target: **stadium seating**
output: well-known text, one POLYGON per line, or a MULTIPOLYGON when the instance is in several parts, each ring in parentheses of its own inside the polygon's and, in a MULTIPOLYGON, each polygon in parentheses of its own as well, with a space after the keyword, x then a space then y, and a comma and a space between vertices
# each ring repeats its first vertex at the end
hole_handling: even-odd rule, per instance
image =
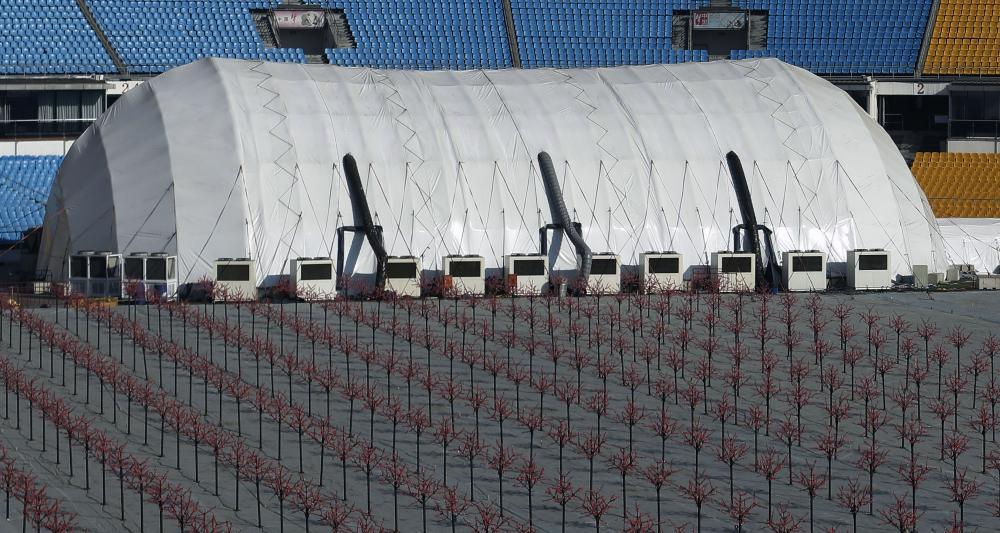
MULTIPOLYGON (((765 50, 732 50, 732 58, 776 57, 821 74, 913 74, 933 0, 733 0, 741 8, 769 12, 767 46, 765 50)), ((493 0, 305 0, 309 3, 343 10, 358 47, 326 50, 331 63, 394 68, 502 68, 512 66, 501 2, 493 0)), ((709 57, 705 51, 672 49, 673 11, 697 9, 710 3, 706 0, 510 0, 523 67, 577 67, 703 61, 709 57)), ((156 73, 207 56, 305 62, 301 49, 266 48, 257 32, 250 9, 275 7, 279 0, 85 0, 105 34, 132 73, 156 73)), ((0 0, 0 14, 4 14, 4 73, 112 72, 113 66, 73 0, 0 0)), ((943 0, 929 71, 961 73, 1000 65, 997 52, 998 0, 943 0), (994 24, 972 24, 985 16, 994 24)))
POLYGON ((266 49, 257 32, 250 9, 275 7, 279 2, 266 0, 147 0, 124 2, 120 0, 86 0, 101 27, 131 72, 142 73, 155 73, 205 57, 222 57, 290 62, 305 62, 305 56, 301 49, 266 49))
POLYGON ((0 74, 47 74, 106 73, 114 71, 114 65, 95 34, 73 0, 0 0, 0 74))
POLYGON ((1000 74, 1000 0, 942 0, 939 9, 923 71, 926 74, 950 74, 967 75, 971 74, 992 75, 1000 74))
POLYGON ((62 156, 1 156, 0 161, 0 240, 10 241, 19 239, 22 231, 43 224, 44 210, 62 156))
POLYGON ((632 64, 672 63, 690 61, 704 61, 708 59, 707 51, 672 50, 672 14, 674 9, 685 9, 691 7, 687 1, 640 0, 565 0, 561 2, 552 2, 545 0, 511 0, 521 59, 523 67, 594 67, 632 64))
POLYGON ((938 153, 917 153, 912 169, 914 175, 924 190, 934 212, 937 217, 983 218, 1000 218, 1000 154, 938 153))
POLYGON ((743 0, 736 3, 748 9, 769 11, 767 50, 740 51, 735 49, 731 54, 734 59, 757 57, 775 57, 820 74, 912 74, 915 70, 928 19, 932 0, 803 0, 799 1, 775 0, 743 0))
POLYGON ((327 0, 315 2, 326 7, 343 9, 357 44, 357 48, 328 49, 327 54, 331 63, 350 66, 370 66, 383 68, 434 69, 511 68, 510 52, 500 1, 494 0, 327 0))

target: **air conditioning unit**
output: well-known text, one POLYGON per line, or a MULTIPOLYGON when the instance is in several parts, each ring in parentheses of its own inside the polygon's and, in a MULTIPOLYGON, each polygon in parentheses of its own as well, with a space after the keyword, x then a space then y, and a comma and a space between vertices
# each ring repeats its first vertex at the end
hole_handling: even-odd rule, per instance
POLYGON ((891 288, 890 253, 881 249, 857 249, 848 251, 847 258, 847 283, 849 288, 856 290, 878 290, 891 288))
POLYGON ((640 253, 640 263, 643 285, 648 285, 647 289, 651 288, 668 289, 680 289, 684 287, 683 272, 684 268, 682 255, 673 251, 651 252, 640 253))
POLYGON ((752 253, 721 251, 712 253, 711 260, 711 270, 719 279, 719 287, 722 292, 734 292, 753 291, 756 287, 756 256, 752 253))
POLYGON ((952 282, 959 281, 964 277, 974 277, 976 273, 975 265, 967 264, 952 264, 954 265, 949 265, 946 271, 946 281, 952 282))
POLYGON ((587 284, 588 291, 593 291, 600 290, 601 292, 612 293, 620 292, 621 288, 621 278, 620 259, 618 255, 608 252, 596 253, 592 255, 591 269, 587 284))
POLYGON ((825 253, 815 250, 803 251, 794 250, 783 253, 783 262, 782 266, 783 284, 787 291, 816 291, 821 292, 827 290, 827 280, 826 276, 827 264, 827 257, 825 253))
POLYGON ((176 263, 176 256, 172 256, 165 253, 148 253, 139 252, 130 254, 124 258, 124 281, 122 291, 122 297, 143 300, 152 294, 161 299, 172 299, 176 297, 178 286, 176 263), (137 290, 133 294, 129 294, 131 283, 137 283, 137 290))
POLYGON ((121 255, 106 251, 81 251, 69 257, 69 281, 72 292, 87 297, 110 297, 119 298, 121 294, 121 255))
POLYGON ((241 301, 257 299, 257 275, 255 261, 248 258, 220 258, 215 261, 215 300, 220 301, 241 301))
POLYGON ((389 256, 386 263, 385 290, 393 292, 399 296, 419 297, 421 293, 421 263, 419 258, 412 256, 389 256))
POLYGON ((333 298, 336 294, 336 276, 334 259, 327 257, 301 257, 290 261, 290 278, 294 292, 298 297, 308 300, 319 300, 333 298))
POLYGON ((548 281, 549 268, 547 256, 539 254, 513 254, 505 257, 505 272, 508 287, 519 295, 540 294, 544 289, 548 281))
POLYGON ((1000 290, 1000 275, 992 275, 988 274, 986 275, 976 275, 977 289, 980 290, 1000 290))
POLYGON ((472 255, 448 255, 443 258, 443 267, 445 288, 458 294, 481 295, 485 293, 485 260, 482 256, 472 255))

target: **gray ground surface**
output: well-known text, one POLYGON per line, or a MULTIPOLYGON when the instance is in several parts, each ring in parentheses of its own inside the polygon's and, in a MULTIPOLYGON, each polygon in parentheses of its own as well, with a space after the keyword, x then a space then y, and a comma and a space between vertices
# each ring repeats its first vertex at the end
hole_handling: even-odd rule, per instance
MULTIPOLYGON (((895 361, 896 337, 889 324, 892 315, 903 315, 918 349, 913 360, 924 360, 924 344, 915 331, 925 317, 941 329, 930 345, 943 345, 950 355, 942 375, 956 373, 956 356, 945 335, 957 325, 972 335, 962 352, 962 373, 970 382, 961 394, 958 431, 969 438, 968 448, 957 461, 982 487, 965 506, 966 530, 997 531, 1000 523, 989 506, 999 501, 997 470, 983 472, 981 435, 968 426, 973 417, 972 372, 966 367, 1000 320, 1000 297, 993 293, 889 293, 822 296, 823 313, 828 322, 820 335, 832 346, 825 362, 842 370, 838 323, 831 310, 841 302, 854 307, 848 319, 857 331, 851 342, 867 355, 856 365, 856 382, 874 372, 861 314, 871 309, 881 317, 878 326, 887 339, 882 355, 895 361)), ((200 482, 195 482, 193 447, 184 440, 178 470, 173 433, 168 429, 165 457, 159 457, 159 419, 151 414, 150 443, 143 445, 142 410, 133 404, 131 434, 126 434, 126 399, 106 391, 104 415, 99 414, 95 380, 90 403, 62 385, 58 363, 51 379, 46 345, 43 370, 37 367, 37 338, 31 363, 26 343, 19 352, 18 328, 8 340, 8 319, 4 319, 3 355, 19 363, 39 382, 64 396, 76 413, 93 415, 96 425, 117 436, 132 454, 146 458, 238 530, 257 529, 253 483, 243 480, 236 486, 232 468, 220 468, 220 496, 215 495, 211 450, 199 448, 200 482), (235 491, 240 491, 240 511, 234 511, 235 491)), ((126 521, 119 521, 118 480, 108 475, 108 504, 102 507, 99 465, 91 464, 91 490, 83 490, 83 462, 78 454, 72 478, 65 454, 56 465, 50 424, 46 452, 40 445, 40 420, 36 420, 34 440, 29 440, 26 405, 22 402, 22 429, 15 430, 13 417, 0 422, 0 439, 79 519, 79 524, 93 531, 140 531, 138 495, 126 489, 126 521)), ((625 319, 641 316, 635 300, 621 301, 621 321, 611 324, 620 302, 603 296, 600 321, 594 313, 588 329, 622 341, 605 340, 600 350, 615 366, 607 382, 609 412, 600 425, 608 441, 594 465, 594 489, 615 500, 601 530, 622 530, 622 480, 608 462, 614 453, 629 446, 627 426, 615 420, 631 395, 621 378, 619 349, 623 350, 626 368, 632 363, 633 335, 625 319)), ((501 340, 513 330, 521 340, 532 334, 524 312, 533 304, 537 318, 533 333, 540 346, 532 361, 523 345, 510 351, 513 364, 575 383, 577 375, 569 351, 554 365, 547 355, 550 342, 572 351, 569 310, 554 300, 521 298, 515 301, 518 317, 511 319, 510 300, 503 299, 485 350, 506 363, 507 351, 501 340), (558 323, 550 337, 549 310, 558 323)), ((744 296, 745 327, 740 337, 749 354, 741 367, 747 379, 738 399, 738 411, 725 425, 726 434, 750 444, 750 452, 734 468, 734 488, 756 495, 761 506, 751 513, 746 531, 766 531, 767 480, 753 469, 753 433, 745 423, 746 409, 763 401, 755 386, 761 382, 756 300, 744 296)), ((916 456, 931 469, 917 493, 920 531, 944 531, 958 509, 945 485, 953 477, 951 460, 939 460, 940 423, 930 411, 939 384, 934 362, 921 390, 923 420, 928 433, 916 446, 916 456)), ((814 364, 807 295, 797 296, 794 327, 802 338, 794 353, 810 369, 802 382, 814 395, 802 410, 803 442, 792 446, 792 472, 797 475, 811 461, 825 477, 827 460, 816 448, 816 438, 827 429, 827 392, 821 392, 820 367, 814 364)), ((886 399, 886 424, 876 436, 888 459, 874 475, 874 517, 864 509, 858 516, 859 531, 893 530, 878 515, 897 495, 910 500, 910 490, 896 470, 909 460, 910 450, 902 448, 895 427, 902 421, 900 407, 886 399)), ((696 524, 696 507, 678 488, 694 475, 694 451, 682 439, 691 417, 689 407, 669 400, 666 409, 679 428, 667 442, 667 458, 676 470, 662 493, 663 529, 696 524)), ((660 408, 660 400, 647 393, 645 362, 634 365, 643 380, 634 395, 646 418, 635 427, 633 444, 639 468, 625 479, 630 514, 637 508, 656 519, 656 494, 639 470, 660 457, 660 440, 648 426, 660 408)), ((566 405, 551 391, 544 395, 545 429, 534 436, 534 458, 545 471, 533 495, 533 523, 538 531, 559 531, 561 523, 560 509, 545 493, 559 475, 559 449, 545 432, 566 417, 566 405)), ((499 506, 498 477, 483 458, 475 460, 473 494, 469 490, 470 467, 453 443, 446 458, 428 430, 420 439, 421 467, 441 480, 446 459, 448 480, 464 496, 499 506)), ((734 525, 723 504, 729 501, 729 470, 716 456, 723 425, 698 405, 695 418, 711 432, 699 458, 700 469, 717 491, 703 509, 703 531, 730 531, 734 525)), ((772 401, 771 435, 759 435, 759 448, 788 453, 774 431, 787 414, 796 414, 786 392, 791 388, 780 297, 771 299, 769 329, 778 336, 766 344, 779 361, 773 375, 781 390, 772 401)), ((252 317, 247 307, 208 305, 197 308, 306 359, 313 358, 310 340, 261 316, 252 317)), ((503 478, 503 507, 512 525, 528 523, 528 492, 515 478, 529 451, 529 430, 513 416, 503 424, 503 442, 517 453, 515 465, 503 478)), ((199 351, 254 384, 257 363, 247 349, 239 362, 235 348, 190 326, 173 319, 173 341, 199 351)), ((393 342, 389 324, 393 316, 403 326, 412 312, 412 325, 422 336, 425 326, 418 301, 409 307, 353 302, 346 304, 382 321, 375 333, 364 323, 357 330, 358 345, 388 353, 393 342)), ((832 495, 851 479, 868 484, 868 473, 854 465, 863 444, 863 403, 858 396, 839 430, 848 439, 832 466, 832 495)), ((723 296, 707 404, 710 410, 724 394, 732 394, 723 377, 731 366, 730 296, 723 296)), ((324 495, 343 495, 359 509, 352 526, 367 506, 365 475, 350 463, 344 488, 339 461, 327 452, 324 467, 324 495)), ((489 405, 482 408, 478 425, 481 442, 492 447, 501 439, 498 423, 490 418, 494 377, 479 364, 472 371, 456 357, 453 378, 468 390, 472 379, 486 391, 489 405)), ((321 415, 326 411, 323 387, 275 369, 275 388, 321 415)), ((581 325, 580 349, 591 361, 580 373, 584 400, 603 387, 594 363, 597 347, 587 347, 588 321, 579 308, 597 304, 595 298, 574 300, 573 321, 581 325)), ((789 484, 787 465, 773 483, 771 501, 786 504, 808 532, 809 497, 798 483, 789 484)), ((371 430, 376 445, 386 452, 393 448, 393 428, 385 414, 376 413, 372 427, 363 401, 354 406, 353 432, 366 438, 371 430)), ((701 388, 696 367, 706 354, 697 341, 708 337, 703 318, 710 305, 703 295, 695 306, 685 379, 701 388)), ((827 497, 825 485, 814 500, 815 529, 850 531, 852 515, 827 497)), ((392 488, 374 475, 371 486, 371 516, 390 530, 394 520, 392 488)), ((502 371, 496 380, 496 393, 513 404, 519 394, 521 411, 540 408, 540 394, 525 380, 517 394, 513 381, 502 371)), ((236 432, 236 402, 225 394, 220 414, 216 389, 209 386, 206 420, 236 432)), ((572 444, 563 451, 563 469, 575 488, 588 488, 588 461, 572 444)), ((170 318, 164 310, 141 306, 116 312, 129 313, 152 330, 170 339, 170 318)), ((407 386, 398 371, 389 389, 385 368, 373 363, 369 377, 372 386, 407 405, 407 386)), ((400 531, 421 531, 420 503, 401 492, 398 507, 400 531)), ((397 455, 415 470, 418 439, 404 423, 395 432, 397 455)), ((579 437, 597 430, 596 418, 581 402, 569 405, 571 429, 579 437)), ((300 460, 296 434, 285 424, 281 432, 282 464, 297 474, 300 460)), ((320 447, 306 437, 301 458, 305 478, 320 484, 320 447)), ((635 344, 656 346, 657 295, 642 313, 642 331, 635 344)), ((261 440, 256 409, 243 402, 241 416, 244 439, 256 449, 261 440)), ((286 314, 322 325, 325 313, 320 304, 282 304, 286 314)), ((590 530, 595 524, 576 500, 567 506, 566 531, 590 530)), ((278 499, 267 489, 262 490, 263 530, 278 531, 278 499)), ((161 376, 155 353, 148 353, 149 378, 174 393, 173 365, 165 362, 161 376)), ((321 344, 316 349, 316 366, 326 368, 330 359, 342 379, 349 378, 344 353, 330 352, 321 344)), ((326 311, 328 333, 355 339, 354 320, 326 311)), ((331 405, 331 425, 346 430, 351 416, 349 404, 335 391, 331 405)), ((455 424, 462 432, 476 431, 474 411, 467 400, 455 401, 455 424)), ((673 313, 661 354, 675 346, 684 296, 672 297, 673 313)), ((278 425, 265 414, 262 452, 277 460, 278 425)), ((446 380, 450 372, 444 348, 431 349, 430 366, 437 379, 446 380)), ((905 386, 905 360, 884 376, 887 392, 905 386)), ((108 328, 89 322, 90 343, 108 352, 108 328)), ((432 418, 436 422, 449 415, 449 404, 438 390, 431 397, 432 418)), ((290 531, 305 529, 304 516, 285 505, 285 526, 290 531)), ((350 360, 350 379, 364 383, 366 366, 357 352, 350 360)), ((412 385, 412 407, 427 410, 428 394, 416 380, 412 385)), ((195 378, 190 402, 200 411, 204 409, 204 384, 195 378)), ((435 314, 425 325, 432 337, 444 341, 445 327, 435 314)), ((411 350, 402 333, 395 336, 395 352, 404 364, 411 350)), ((179 399, 187 403, 189 375, 182 367, 177 378, 179 399)), ((467 351, 482 352, 484 339, 470 329, 466 335, 467 351)), ((486 300, 479 300, 475 312, 479 322, 494 323, 486 300)), ((157 529, 156 506, 145 504, 145 530, 157 529)), ((428 530, 451 529, 431 508, 428 512, 428 530)), ((977 378, 978 406, 993 371, 989 368, 977 378)), ((652 363, 651 377, 674 375, 664 360, 652 363)), ((447 328, 447 342, 462 343, 462 334, 453 319, 447 328)), ((454 318, 455 301, 426 301, 454 318)), ((426 366, 428 353, 415 339, 413 361, 426 366)), ((476 525, 472 509, 458 523, 465 531, 476 525)), ((117 333, 111 335, 111 356, 120 358, 120 339, 117 333)), ((848 372, 835 396, 851 397, 848 372)), ((14 505, 8 529, 20 528, 19 508, 14 505)), ((472 315, 470 301, 459 301, 457 315, 472 315)), ((132 346, 125 338, 124 364, 132 367, 132 346)), ((269 364, 261 361, 262 386, 269 387, 269 364)), ((986 450, 1000 451, 990 432, 986 433, 986 450)), ((79 337, 87 338, 87 319, 81 312, 79 337)), ((143 376, 142 351, 137 351, 136 375, 143 376)), ((76 313, 69 312, 69 331, 76 333, 76 313)), ((54 321, 53 309, 35 311, 54 321)), ((65 311, 59 310, 59 328, 66 325, 65 311)), ((328 529, 314 516, 310 527, 328 529)), ((880 393, 872 405, 881 408, 880 393)))

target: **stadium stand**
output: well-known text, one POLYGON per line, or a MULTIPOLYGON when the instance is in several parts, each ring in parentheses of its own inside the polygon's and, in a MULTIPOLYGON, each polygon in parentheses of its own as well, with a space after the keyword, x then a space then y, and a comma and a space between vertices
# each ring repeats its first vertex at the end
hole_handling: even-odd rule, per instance
MULTIPOLYGON (((744 0, 738 4, 748 9, 769 11, 767 50, 733 50, 732 58, 774 57, 820 74, 912 74, 915 70, 930 11, 932 0, 807 0, 796 2, 777 0, 744 0)), ((951 0, 959 4, 968 0, 951 0)))
POLYGON ((117 0, 86 0, 100 26, 131 72, 140 73, 155 73, 208 56, 247 59, 260 59, 283 62, 306 62, 302 49, 266 48, 255 28, 250 10, 268 8, 278 5, 278 1, 256 0, 147 0, 124 2, 117 0))
POLYGON ((923 74, 992 75, 1000 74, 1000 0, 941 0, 924 67, 923 74))
POLYGON ((343 8, 358 48, 327 49, 327 54, 331 63, 349 66, 370 66, 383 68, 432 69, 508 68, 512 66, 508 41, 500 2, 495 0, 439 0, 432 2, 424 0, 325 0, 321 2, 310 2, 327 8, 343 8))
POLYGON ((73 0, 0 0, 0 55, 0 74, 50 74, 107 73, 115 71, 114 64, 90 26, 73 0))
MULTIPOLYGON (((731 51, 732 58, 775 57, 822 74, 913 74, 933 0, 735 0, 735 7, 768 13, 767 49, 731 51)), ((330 63, 388 68, 504 68, 512 66, 502 3, 492 0, 310 0, 305 3, 343 10, 358 48, 332 48, 325 50, 330 63)), ((511 11, 523 67, 578 67, 701 61, 709 59, 705 50, 674 50, 672 44, 674 10, 694 10, 709 5, 708 0, 511 0, 511 11)), ((278 0, 85 0, 97 22, 131 73, 155 73, 208 56, 307 62, 302 49, 266 48, 249 10, 274 8, 278 0)), ((4 73, 112 72, 114 66, 73 0, 0 0, 0 11, 4 16, 4 73), (46 22, 41 32, 36 24, 40 14, 46 22)), ((929 65, 936 70, 957 70, 973 59, 945 59, 952 48, 984 64, 997 63, 997 36, 970 21, 1000 16, 995 0, 944 0, 929 65), (945 68, 943 61, 959 64, 945 68)))
POLYGON ((44 216, 44 209, 59 165, 62 160, 62 156, 1 156, 0 161, 0 240, 12 241, 19 239, 24 230, 42 225, 44 216))
POLYGON ((1000 154, 942 153, 917 153, 912 169, 914 175, 923 189, 934 212, 936 217, 977 218, 1000 218, 1000 154))
POLYGON ((544 0, 511 0, 512 9, 522 63, 524 67, 595 67, 628 64, 671 63, 708 60, 708 52, 703 50, 672 50, 672 13, 675 8, 688 8, 700 2, 649 0, 571 0, 555 3, 544 0))

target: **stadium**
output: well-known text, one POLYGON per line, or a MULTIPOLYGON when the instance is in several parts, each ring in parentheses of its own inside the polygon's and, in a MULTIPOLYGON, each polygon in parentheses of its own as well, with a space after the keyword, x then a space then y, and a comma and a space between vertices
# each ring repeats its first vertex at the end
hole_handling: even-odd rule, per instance
POLYGON ((50 531, 531 531, 991 531, 1000 518, 1000 446, 997 442, 1000 256, 1000 3, 996 0, 287 0, 2 0, 0 75, 0 378, 4 392, 0 468, 8 526, 50 531))

